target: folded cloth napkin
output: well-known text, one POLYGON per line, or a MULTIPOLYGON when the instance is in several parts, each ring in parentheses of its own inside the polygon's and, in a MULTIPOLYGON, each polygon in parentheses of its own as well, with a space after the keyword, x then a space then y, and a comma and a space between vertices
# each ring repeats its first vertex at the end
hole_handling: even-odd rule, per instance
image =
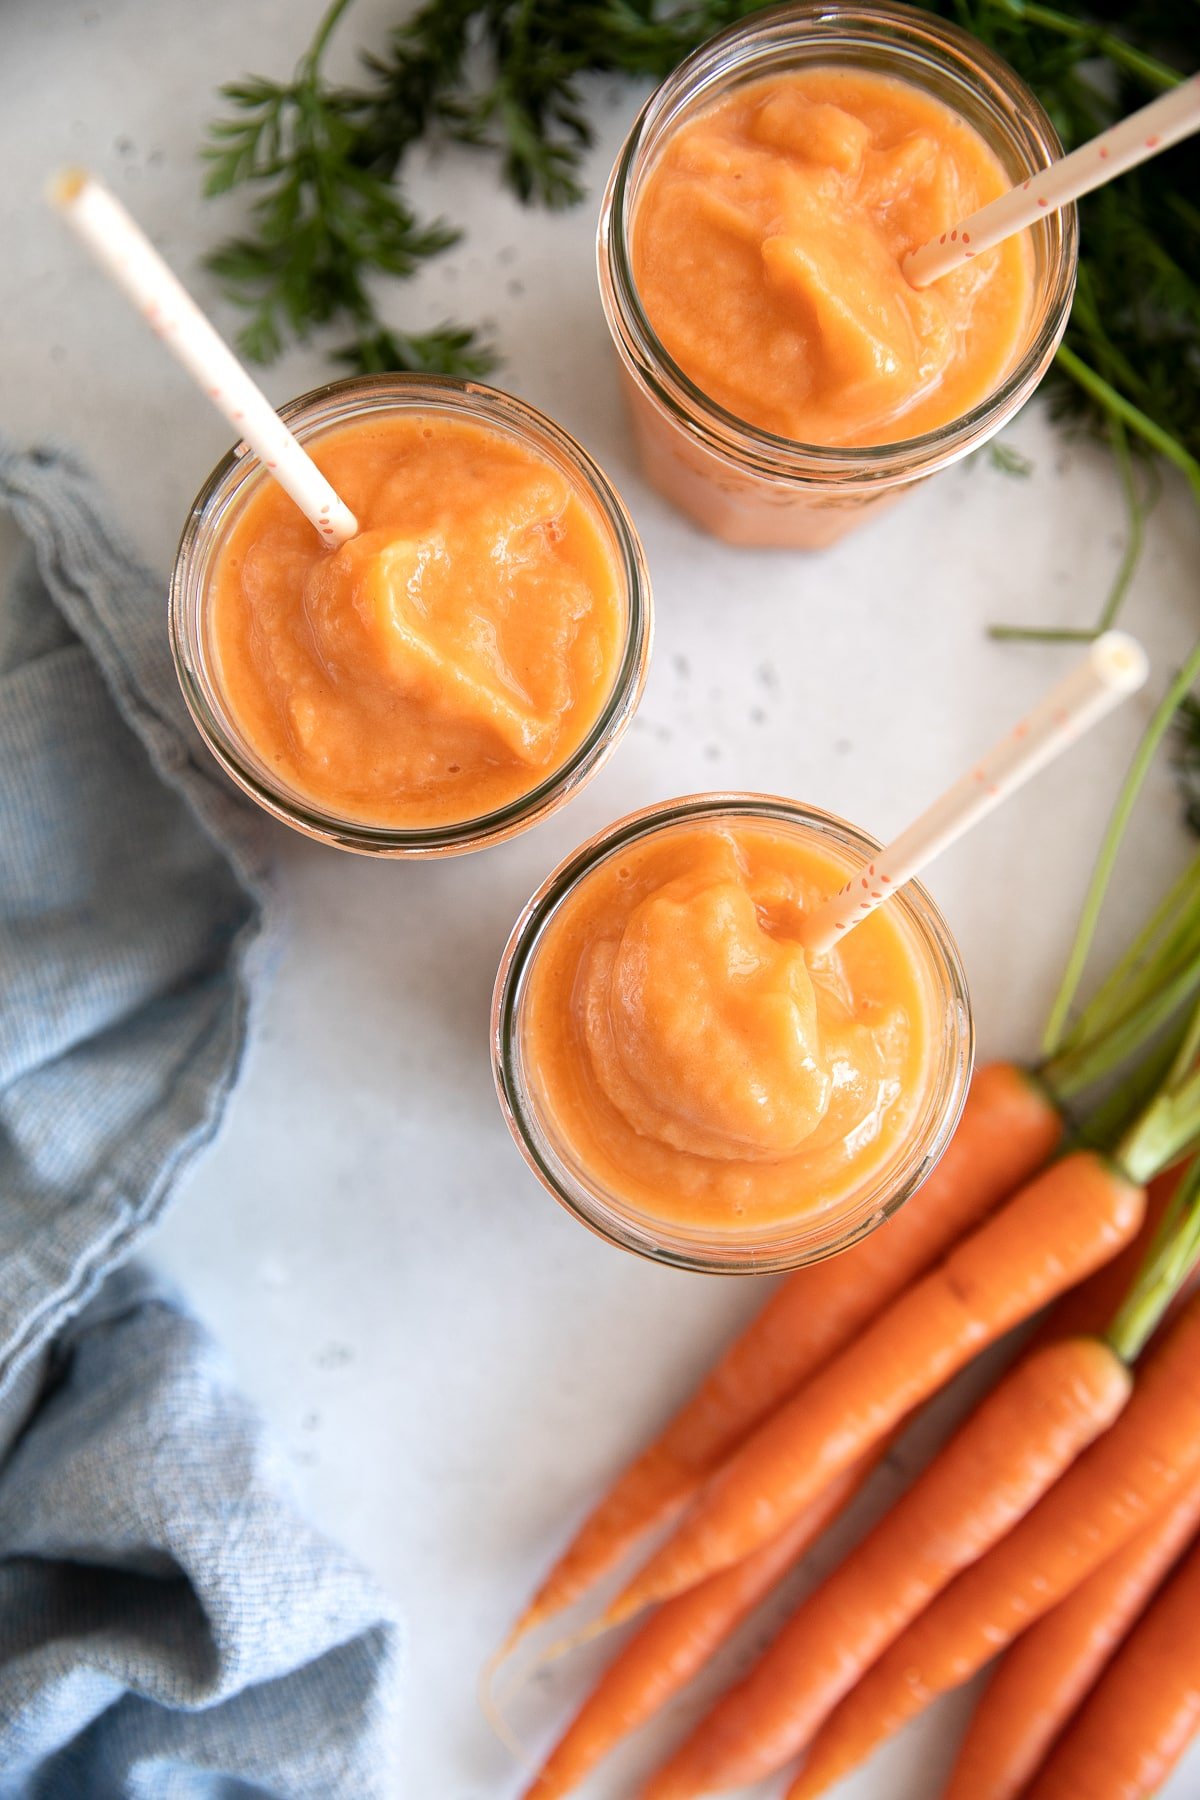
POLYGON ((0 442, 0 500, 29 542, 0 618, 0 1797, 4 1800, 246 1800, 252 1795, 391 1800, 399 1630, 365 1573, 302 1518, 254 1414, 235 1390, 208 1335, 145 1271, 124 1265, 160 1213, 178 1176, 215 1133, 244 1052, 252 997, 272 935, 260 822, 217 772, 187 722, 167 651, 163 589, 119 541, 103 496, 67 454, 19 453, 0 442))

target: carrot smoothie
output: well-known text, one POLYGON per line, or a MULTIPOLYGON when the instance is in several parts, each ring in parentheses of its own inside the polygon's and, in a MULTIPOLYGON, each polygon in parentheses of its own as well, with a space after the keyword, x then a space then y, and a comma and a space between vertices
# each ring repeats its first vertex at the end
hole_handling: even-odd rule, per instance
POLYGON ((356 517, 357 534, 331 550, 254 455, 238 446, 210 474, 186 520, 171 577, 169 618, 172 653, 185 701, 208 747, 234 782, 283 823, 332 847, 387 857, 441 856, 477 849, 523 830, 565 803, 603 763, 630 722, 644 686, 652 638, 652 596, 641 543, 618 493, 581 446, 544 414, 512 396, 471 381, 387 373, 335 382, 284 405, 280 415, 356 517))
POLYGON ((534 1166, 563 1170, 627 1222, 714 1250, 795 1242, 833 1247, 883 1216, 905 1192, 915 1146, 919 1163, 947 1054, 946 972, 904 902, 877 909, 824 956, 809 956, 800 940, 803 917, 863 866, 837 838, 765 807, 723 810, 713 802, 665 824, 653 823, 599 853, 558 895, 523 958, 512 1054, 521 1069, 503 1071, 504 1090, 543 1149, 534 1166))
POLYGON ((1065 329, 1074 285, 1077 235, 1073 209, 1049 212, 1028 231, 967 261, 933 284, 917 289, 904 274, 904 258, 1062 154, 1045 110, 1011 68, 965 30, 892 0, 804 0, 751 13, 687 57, 646 103, 613 168, 602 209, 597 243, 601 298, 622 374, 643 469, 649 481, 707 531, 731 543, 818 549, 919 481, 986 442, 1032 395, 1065 329))
POLYGON ((929 431, 967 412, 996 386, 1019 350, 1031 296, 1033 260, 1027 237, 1016 236, 922 291, 910 286, 900 266, 907 253, 939 235, 1011 186, 995 153, 961 116, 911 83, 862 69, 814 66, 750 84, 685 122, 669 137, 642 183, 632 229, 633 275, 648 319, 670 355, 704 392, 733 415, 778 436, 819 446, 879 444, 929 431))
POLYGON ((265 763, 324 811, 381 825, 435 826, 488 814, 529 792, 566 761, 592 728, 611 689, 625 641, 620 571, 591 506, 557 467, 529 447, 471 420, 419 412, 369 419, 330 432, 312 445, 312 455, 359 520, 359 535, 335 551, 326 550, 307 521, 276 483, 264 482, 247 502, 219 553, 213 576, 211 623, 220 680, 232 712, 265 763))

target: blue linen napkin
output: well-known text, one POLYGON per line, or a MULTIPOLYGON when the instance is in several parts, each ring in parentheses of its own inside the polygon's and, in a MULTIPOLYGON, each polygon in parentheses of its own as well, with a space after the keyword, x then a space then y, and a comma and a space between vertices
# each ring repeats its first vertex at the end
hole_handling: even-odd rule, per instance
POLYGON ((187 721, 167 650, 164 590, 120 542, 103 496, 67 453, 18 453, 0 439, 0 509, 12 514, 29 544, 0 617, 0 1798, 8 1800, 247 1800, 248 1795, 391 1800, 399 1630, 368 1576, 301 1517, 257 1419, 233 1386, 207 1333, 142 1269, 124 1266, 161 1212, 179 1175, 215 1134, 244 1052, 253 994, 272 939, 261 822, 218 773, 187 721))

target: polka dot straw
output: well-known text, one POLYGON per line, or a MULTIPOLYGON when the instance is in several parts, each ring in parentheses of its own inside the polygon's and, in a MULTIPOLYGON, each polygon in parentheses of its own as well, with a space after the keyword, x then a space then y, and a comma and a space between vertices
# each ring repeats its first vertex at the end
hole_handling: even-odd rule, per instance
POLYGON ((80 170, 58 176, 50 195, 71 226, 173 354, 310 521, 331 549, 357 534, 356 519, 250 377, 119 202, 98 182, 80 170))
POLYGON ((825 954, 851 929, 1038 771, 1108 713, 1122 699, 1142 686, 1149 670, 1145 653, 1135 639, 1114 630, 1096 638, 1085 657, 1015 728, 839 892, 808 915, 803 934, 806 949, 813 954, 825 954))
POLYGON ((1200 129, 1200 75, 1196 75, 982 208, 939 237, 908 254, 902 265, 911 285, 921 288, 1027 227, 1046 212, 1063 207, 1200 129))

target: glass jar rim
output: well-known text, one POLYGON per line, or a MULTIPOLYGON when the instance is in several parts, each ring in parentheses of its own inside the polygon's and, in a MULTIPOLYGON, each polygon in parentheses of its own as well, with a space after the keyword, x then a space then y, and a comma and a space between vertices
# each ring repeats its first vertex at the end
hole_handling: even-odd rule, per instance
POLYGON ((598 770, 615 747, 638 705, 645 682, 653 636, 652 590, 642 543, 622 498, 598 464, 572 435, 530 403, 486 384, 452 377, 386 373, 349 377, 313 388, 279 407, 279 414, 301 441, 351 421, 358 412, 431 409, 465 414, 558 459, 589 499, 610 539, 627 612, 623 652, 604 704, 579 746, 532 789, 501 807, 466 820, 424 827, 379 826, 340 816, 274 787, 212 704, 189 641, 189 613, 204 606, 204 597, 189 580, 207 531, 221 531, 232 507, 247 498, 247 484, 266 478, 259 459, 243 446, 233 445, 203 483, 185 519, 170 580, 169 625, 172 652, 185 703, 209 749, 234 782, 272 816, 303 833, 346 850, 393 857, 435 857, 480 849, 526 830, 568 798, 598 770))
POLYGON ((781 1226, 779 1243, 763 1239, 740 1247, 725 1237, 673 1229, 668 1221, 634 1220, 576 1178, 573 1190, 563 1179, 535 1112, 526 1103, 518 1073, 520 1062, 520 1014, 527 976, 546 928, 571 891, 596 867, 638 839, 682 823, 733 818, 815 828, 868 860, 882 848, 878 841, 837 815, 777 795, 736 791, 698 793, 660 801, 617 819, 578 846, 551 871, 523 908, 507 940, 495 981, 491 1018, 493 1076, 504 1121, 524 1159, 546 1191, 575 1218, 602 1239, 651 1260, 696 1272, 731 1274, 783 1272, 837 1254, 890 1217, 917 1190, 948 1144, 965 1103, 974 1054, 974 1028, 966 979, 957 945, 939 908, 921 882, 911 881, 888 902, 902 909, 933 964, 943 973, 956 1030, 944 1053, 938 1083, 932 1084, 917 1155, 911 1147, 899 1166, 885 1174, 889 1192, 860 1199, 839 1222, 847 1228, 835 1235, 800 1231, 789 1237, 781 1226))
MULTIPOLYGON (((684 59, 645 102, 619 152, 602 203, 597 242, 601 298, 616 348, 631 376, 658 405, 713 452, 767 478, 782 481, 827 477, 874 487, 909 481, 953 462, 1015 412, 1034 389, 1066 330, 1076 279, 1079 221, 1074 203, 1049 214, 1033 228, 1047 237, 1048 291, 1039 328, 1013 368, 986 397, 958 417, 925 433, 876 445, 823 446, 786 438, 749 423, 708 396, 669 354, 642 307, 629 254, 631 192, 643 154, 656 148, 651 136, 663 113, 704 76, 720 71, 722 58, 732 47, 762 45, 800 25, 833 42, 838 32, 855 31, 861 46, 870 43, 873 32, 902 29, 940 54, 945 68, 965 82, 964 71, 969 66, 977 88, 981 74, 1010 131, 1052 161, 1064 154, 1061 141, 1041 102, 1003 59, 961 26, 891 0, 786 0, 727 26, 684 59)), ((881 46, 896 49, 895 37, 879 36, 881 46)))

